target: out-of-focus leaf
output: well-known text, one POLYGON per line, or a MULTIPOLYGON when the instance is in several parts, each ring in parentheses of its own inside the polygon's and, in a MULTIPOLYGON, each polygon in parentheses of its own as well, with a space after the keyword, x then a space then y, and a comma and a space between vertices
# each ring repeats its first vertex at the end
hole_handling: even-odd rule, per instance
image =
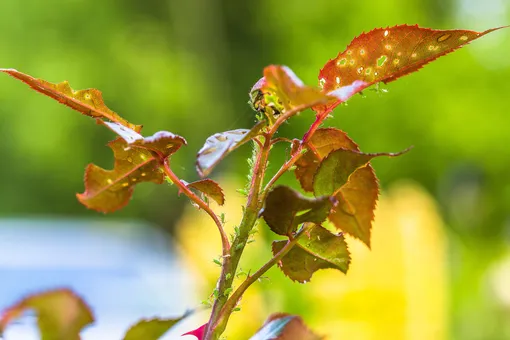
POLYGON ((129 201, 132 195, 134 185, 143 182, 153 182, 159 184, 163 183, 164 179, 164 175, 160 170, 158 161, 151 151, 144 149, 132 147, 121 138, 116 139, 107 145, 113 150, 115 161, 113 170, 106 170, 90 163, 85 172, 85 192, 77 195, 78 200, 87 207, 104 213, 115 211, 125 206, 129 201))
POLYGON ((160 131, 149 137, 144 137, 136 132, 118 123, 106 122, 100 122, 124 139, 127 143, 132 145, 137 148, 143 148, 155 152, 162 159, 163 159, 174 153, 183 145, 187 144, 186 140, 182 137, 167 131, 160 131))
POLYGON ((195 189, 210 197, 220 205, 223 205, 225 201, 225 197, 222 189, 219 184, 214 181, 210 179, 204 179, 187 184, 187 187, 195 189))
POLYGON ((324 338, 317 335, 307 328, 303 320, 299 316, 282 313, 276 313, 269 316, 262 327, 250 340, 319 340, 324 338))
POLYGON ((0 71, 5 73, 25 83, 35 90, 54 99, 63 104, 85 115, 98 119, 108 119, 109 121, 116 122, 140 133, 142 125, 135 125, 130 123, 108 108, 104 102, 101 91, 94 89, 88 89, 76 91, 72 89, 67 81, 58 84, 54 84, 41 79, 37 79, 13 69, 0 69, 0 71))
POLYGON ((285 186, 276 186, 267 196, 262 216, 272 231, 280 235, 290 235, 295 232, 298 225, 305 222, 321 223, 326 219, 330 212, 334 202, 330 197, 326 196, 313 199, 304 197, 302 195, 290 188, 285 186))
POLYGON ((302 107, 306 108, 321 104, 325 104, 334 98, 322 93, 321 89, 304 85, 291 69, 285 66, 275 65, 270 65, 264 69, 264 76, 265 82, 262 87, 262 91, 266 92, 274 93, 284 107, 287 111, 297 107, 302 107))
MULTIPOLYGON (((375 29, 367 33, 363 33, 352 41, 344 52, 340 53, 336 58, 329 61, 319 73, 319 82, 325 93, 330 93, 335 90, 358 81, 362 81, 366 84, 358 88, 356 93, 371 85, 378 82, 388 83, 408 74, 418 70, 426 64, 465 45, 470 42, 500 28, 496 28, 481 32, 477 32, 466 30, 435 30, 416 26, 400 25, 392 27, 375 29)), ((329 106, 336 106, 341 101, 337 101, 329 106)))
POLYGON ((347 181, 349 177, 354 171, 368 163, 373 158, 381 156, 395 157, 401 155, 410 149, 407 149, 398 153, 372 153, 368 154, 359 152, 354 150, 343 149, 339 149, 332 152, 324 158, 317 170, 314 177, 313 184, 314 194, 317 196, 334 195, 347 181))
POLYGON ((189 335, 191 335, 197 338, 197 340, 202 340, 204 336, 205 330, 207 326, 207 323, 203 325, 194 330, 191 331, 183 334, 182 336, 189 335))
POLYGON ((35 312, 42 340, 80 340, 79 335, 82 329, 93 322, 94 318, 90 309, 83 300, 68 289, 59 289, 29 296, 4 311, 0 320, 0 337, 8 324, 21 316, 25 311, 32 310, 35 312))
POLYGON ((368 164, 358 169, 350 176, 348 181, 339 191, 335 196, 338 202, 329 216, 329 220, 339 229, 361 240, 370 248, 371 225, 374 218, 374 212, 379 192, 379 188, 377 179, 373 170, 369 164, 368 164))
MULTIPOLYGON (((316 131, 306 147, 307 151, 298 160, 295 164, 296 167, 295 172, 296 177, 305 191, 313 192, 313 178, 316 171, 323 158, 333 151, 342 148, 350 150, 359 151, 358 145, 350 139, 345 132, 335 128, 323 128, 316 131)), ((299 145, 300 144, 293 143, 292 153, 294 153, 299 145)))
POLYGON ((231 152, 240 146, 258 136, 265 125, 265 122, 259 121, 251 130, 243 129, 232 130, 221 133, 217 133, 209 137, 202 148, 198 151, 196 165, 197 171, 201 177, 207 176, 222 159, 231 152))
MULTIPOLYGON (((346 273, 348 269, 350 261, 350 257, 345 240, 342 234, 336 235, 316 224, 308 233, 301 237, 296 245, 277 263, 286 276, 295 281, 302 283, 308 282, 316 271, 322 269, 331 268, 339 270, 346 273)), ((272 250, 275 255, 284 247, 287 241, 274 241, 272 245, 272 250)))
POLYGON ((319 340, 324 338, 315 334, 310 330, 307 327, 304 323, 301 317, 282 313, 275 313, 268 318, 263 326, 250 340, 319 340))
POLYGON ((141 320, 130 328, 127 332, 123 339, 124 340, 156 340, 161 337, 177 323, 183 318, 171 319, 163 319, 155 318, 147 320, 145 319, 141 320))

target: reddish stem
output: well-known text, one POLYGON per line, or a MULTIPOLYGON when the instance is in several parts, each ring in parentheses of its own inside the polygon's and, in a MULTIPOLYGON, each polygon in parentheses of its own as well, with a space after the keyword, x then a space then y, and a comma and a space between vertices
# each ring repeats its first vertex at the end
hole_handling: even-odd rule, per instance
POLYGON ((221 222, 218 217, 211 209, 207 203, 205 202, 186 186, 173 172, 170 168, 168 158, 164 160, 163 169, 168 178, 176 185, 180 192, 184 193, 187 197, 195 203, 209 215, 214 221, 217 226, 219 232, 221 237, 222 245, 222 250, 223 256, 229 256, 230 248, 230 244, 227 235, 224 230, 221 222))

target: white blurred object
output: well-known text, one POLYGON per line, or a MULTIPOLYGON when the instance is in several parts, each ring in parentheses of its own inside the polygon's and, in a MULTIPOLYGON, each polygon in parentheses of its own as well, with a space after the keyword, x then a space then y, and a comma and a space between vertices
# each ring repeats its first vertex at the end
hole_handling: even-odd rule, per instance
MULTIPOLYGON (((75 220, 49 219, 39 220, 5 219, 0 221, 0 310, 14 303, 26 295, 61 287, 71 288, 89 304, 97 321, 83 332, 83 340, 108 340, 121 339, 127 328, 141 318, 181 316, 187 309, 196 307, 194 284, 174 255, 169 237, 149 226, 138 223, 101 220, 75 220)), ((8 327, 4 335, 5 340, 34 340, 39 339, 34 316, 26 315, 8 327)), ((162 339, 176 339, 184 332, 194 328, 192 320, 185 320, 186 327, 177 327, 162 339)))

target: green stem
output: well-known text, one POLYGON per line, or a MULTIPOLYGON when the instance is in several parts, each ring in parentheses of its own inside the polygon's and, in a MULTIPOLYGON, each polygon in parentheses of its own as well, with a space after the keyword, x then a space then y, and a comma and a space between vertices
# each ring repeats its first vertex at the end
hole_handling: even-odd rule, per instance
MULTIPOLYGON (((247 243, 250 233, 254 226, 259 216, 260 210, 262 209, 267 187, 262 190, 262 185, 264 178, 270 150, 273 143, 273 136, 284 122, 296 114, 310 107, 310 105, 303 105, 295 108, 283 114, 279 117, 271 128, 265 135, 265 141, 257 155, 257 159, 254 165, 247 203, 242 220, 239 226, 239 232, 236 236, 230 249, 230 256, 224 256, 224 260, 220 277, 217 284, 218 296, 213 305, 211 315, 204 334, 204 340, 217 340, 224 331, 235 304, 225 305, 229 300, 228 295, 224 292, 231 290, 233 281, 236 275, 239 262, 247 243)), ((276 259, 274 263, 269 263, 267 268, 264 272, 276 263, 276 259)), ((245 288, 252 284, 250 282, 245 288)), ((299 152, 296 160, 301 153, 299 152)))
MULTIPOLYGON (((236 236, 232 244, 229 257, 224 259, 221 275, 217 286, 218 292, 218 296, 213 305, 211 316, 205 331, 204 340, 217 340, 224 330, 227 324, 218 327, 216 326, 218 317, 224 306, 227 301, 228 297, 225 291, 231 288, 236 274, 239 262, 249 237, 251 231, 257 221, 259 212, 262 207, 262 203, 259 199, 259 195, 266 168, 268 158, 271 145, 271 136, 266 136, 265 142, 259 152, 253 169, 252 180, 245 210, 244 211, 242 220, 239 226, 239 232, 236 236)), ((228 314, 232 313, 231 309, 228 314)))
POLYGON ((258 270, 254 274, 247 277, 226 302, 219 317, 215 327, 224 329, 228 321, 232 311, 237 305, 245 291, 265 273, 282 259, 292 248, 299 240, 300 237, 308 231, 313 224, 304 224, 302 228, 298 231, 294 237, 289 239, 285 246, 272 258, 258 270))

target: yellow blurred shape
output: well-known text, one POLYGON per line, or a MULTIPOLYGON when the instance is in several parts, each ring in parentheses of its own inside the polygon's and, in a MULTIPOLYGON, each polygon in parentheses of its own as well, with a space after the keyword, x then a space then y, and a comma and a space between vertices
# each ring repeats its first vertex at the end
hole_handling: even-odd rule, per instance
POLYGON ((348 339, 367 340, 392 339, 421 340, 430 339, 439 340, 447 338, 447 313, 448 308, 447 293, 446 244, 443 223, 433 200, 425 191, 415 184, 405 182, 392 186, 387 194, 382 196, 377 209, 372 231, 372 251, 359 241, 349 238, 352 261, 351 268, 345 277, 340 279, 329 271, 317 273, 312 281, 313 293, 321 302, 322 315, 315 315, 313 322, 314 326, 332 339, 348 339))

